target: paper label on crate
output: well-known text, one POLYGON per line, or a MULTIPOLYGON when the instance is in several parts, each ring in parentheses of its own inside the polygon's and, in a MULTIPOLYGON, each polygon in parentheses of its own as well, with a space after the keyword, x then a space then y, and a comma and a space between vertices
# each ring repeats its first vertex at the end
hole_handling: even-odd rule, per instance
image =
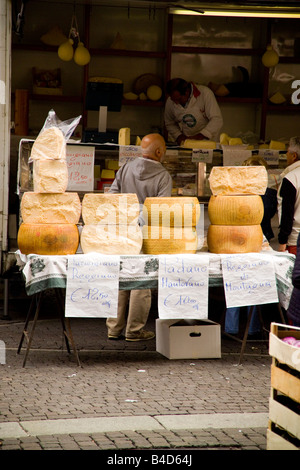
POLYGON ((192 156, 192 162, 199 162, 212 163, 213 155, 213 149, 193 149, 192 156))
POLYGON ((117 317, 118 303, 119 281, 120 257, 116 255, 104 255, 96 253, 84 254, 68 255, 67 283, 66 288, 65 317, 83 317, 98 318, 117 317))
POLYGON ((119 148, 119 164, 120 166, 131 160, 142 156, 141 146, 133 146, 135 145, 124 146, 120 145, 119 148))
POLYGON ((224 288, 226 303, 226 307, 236 307, 257 305, 273 303, 278 303, 278 296, 275 272, 272 256, 266 254, 254 253, 242 254, 221 255, 221 260, 224 288))
POLYGON ((205 255, 174 254, 176 255, 159 255, 159 262, 158 297, 158 308, 159 318, 164 319, 208 319, 208 300, 209 270, 209 257, 205 255))
POLYGON ((91 146, 83 146, 69 145, 69 143, 66 147, 66 156, 68 171, 68 182, 67 191, 93 191, 94 187, 94 162, 95 148, 91 146))

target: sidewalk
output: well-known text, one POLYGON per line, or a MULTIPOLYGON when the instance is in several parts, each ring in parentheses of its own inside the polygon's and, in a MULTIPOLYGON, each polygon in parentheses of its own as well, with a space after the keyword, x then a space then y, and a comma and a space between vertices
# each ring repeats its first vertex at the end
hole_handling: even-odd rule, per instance
MULTIPOLYGON (((233 449, 265 450, 266 446, 266 433, 268 422, 268 402, 270 391, 270 359, 266 342, 248 342, 243 363, 238 365, 241 344, 222 336, 222 359, 170 360, 156 352, 155 340, 137 343, 107 340, 105 319, 70 319, 74 338, 78 349, 82 367, 77 366, 74 356, 66 351, 60 320, 56 318, 55 307, 50 300, 44 308, 37 325, 26 367, 22 367, 25 348, 18 356, 17 350, 21 336, 27 310, 26 298, 12 313, 10 320, 0 320, 0 339, 6 344, 6 363, 0 365, 0 381, 3 394, 0 404, 0 450, 13 450, 118 450, 145 449, 175 450, 186 449, 216 450, 233 449)), ((157 313, 152 311, 149 318, 148 328, 154 331, 157 313)))

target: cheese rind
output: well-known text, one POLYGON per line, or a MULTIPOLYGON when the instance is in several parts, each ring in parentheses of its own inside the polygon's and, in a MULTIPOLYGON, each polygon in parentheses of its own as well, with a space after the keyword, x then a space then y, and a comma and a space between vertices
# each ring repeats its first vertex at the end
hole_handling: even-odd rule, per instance
POLYGON ((261 225, 246 225, 242 226, 220 225, 209 225, 207 233, 207 240, 208 250, 213 253, 220 254, 248 253, 255 252, 260 252, 262 248, 263 236, 261 225))
POLYGON ((251 194, 264 195, 268 184, 268 174, 266 168, 263 166, 226 166, 224 167, 213 167, 209 177, 210 188, 213 195, 228 195, 251 194))
POLYGON ((195 197, 164 197, 160 198, 156 197, 145 198, 143 209, 143 219, 147 225, 159 225, 168 227, 181 226, 187 227, 188 226, 196 226, 200 217, 200 205, 198 199, 195 197))
POLYGON ((33 166, 33 180, 34 192, 41 193, 62 193, 66 191, 68 184, 68 171, 67 162, 64 160, 35 160, 33 166))
POLYGON ((61 130, 54 126, 47 129, 43 129, 35 141, 32 147, 30 158, 33 160, 47 160, 52 159, 59 160, 66 159, 66 143, 65 138, 61 130))
POLYGON ((198 241, 197 232, 195 227, 167 227, 150 225, 145 225, 142 227, 143 237, 143 253, 148 254, 168 254, 185 253, 192 254, 196 253, 198 241))
POLYGON ((120 130, 119 128, 118 143, 120 145, 130 145, 130 128, 121 128, 120 130))
POLYGON ((76 224, 28 224, 22 223, 19 228, 17 242, 21 253, 26 254, 55 255, 75 254, 79 244, 79 232, 76 224))
POLYGON ((24 223, 33 224, 42 224, 40 223, 57 224, 65 223, 68 224, 77 224, 79 221, 81 213, 81 206, 80 199, 77 193, 66 192, 64 193, 53 193, 55 194, 45 193, 25 192, 22 197, 20 207, 22 219, 24 223))
POLYGON ((140 253, 142 246, 143 239, 140 227, 137 225, 103 225, 100 224, 96 225, 84 225, 80 237, 80 242, 82 250, 84 254, 92 252, 107 254, 125 254, 136 255, 140 253))
POLYGON ((256 225, 261 223, 264 213, 264 205, 261 196, 257 195, 232 195, 234 196, 227 195, 225 196, 220 195, 216 196, 211 196, 208 205, 208 214, 211 224, 218 225, 256 225))
POLYGON ((84 223, 88 225, 99 224, 109 224, 111 225, 120 224, 124 225, 129 224, 137 224, 139 216, 140 210, 139 202, 136 194, 120 194, 106 193, 102 194, 96 193, 86 193, 82 201, 82 216, 84 223))

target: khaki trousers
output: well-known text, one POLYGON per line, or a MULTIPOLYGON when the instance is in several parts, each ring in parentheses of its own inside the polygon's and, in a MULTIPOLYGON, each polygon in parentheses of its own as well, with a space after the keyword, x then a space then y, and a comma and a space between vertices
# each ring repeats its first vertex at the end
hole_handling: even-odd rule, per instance
POLYGON ((117 318, 107 318, 106 323, 108 330, 108 334, 111 335, 120 336, 125 327, 125 337, 133 338, 139 334, 146 324, 151 306, 151 289, 140 289, 138 290, 120 290, 118 300, 118 313, 117 318), (127 322, 126 321, 126 317, 128 302, 129 304, 127 322))

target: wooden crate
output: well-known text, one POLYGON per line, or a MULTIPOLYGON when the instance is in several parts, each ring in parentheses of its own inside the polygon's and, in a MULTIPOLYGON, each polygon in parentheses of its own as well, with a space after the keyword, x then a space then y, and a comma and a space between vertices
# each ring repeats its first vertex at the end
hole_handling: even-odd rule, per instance
POLYGON ((271 328, 269 346, 269 352, 272 357, 271 374, 271 393, 269 403, 269 423, 267 433, 267 450, 300 450, 300 348, 294 347, 282 341, 283 337, 292 336, 300 340, 300 328, 280 324, 272 323, 271 328))

